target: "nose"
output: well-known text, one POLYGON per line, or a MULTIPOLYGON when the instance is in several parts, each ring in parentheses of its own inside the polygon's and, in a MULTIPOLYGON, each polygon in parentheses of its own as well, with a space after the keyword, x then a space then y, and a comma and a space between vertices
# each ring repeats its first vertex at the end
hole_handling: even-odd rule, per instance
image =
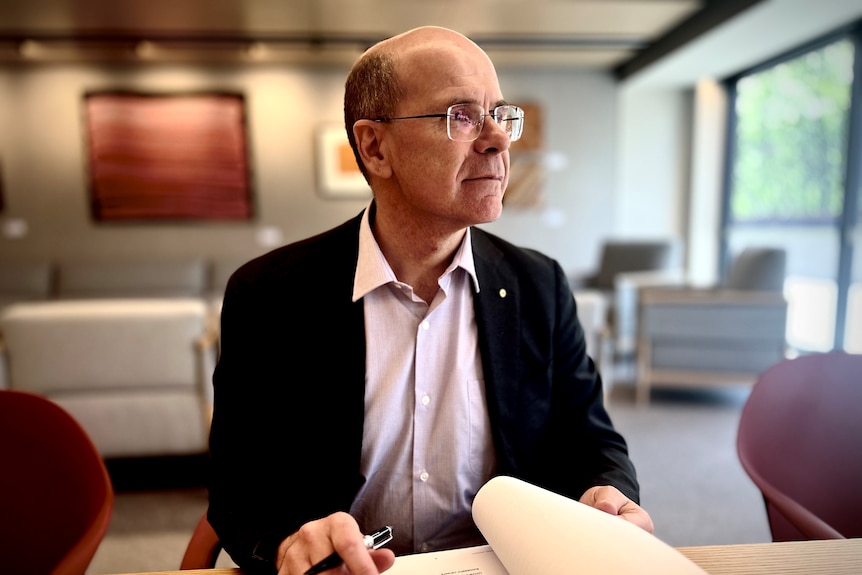
POLYGON ((479 136, 473 143, 482 153, 503 152, 508 150, 511 144, 508 133, 490 116, 486 116, 479 136))

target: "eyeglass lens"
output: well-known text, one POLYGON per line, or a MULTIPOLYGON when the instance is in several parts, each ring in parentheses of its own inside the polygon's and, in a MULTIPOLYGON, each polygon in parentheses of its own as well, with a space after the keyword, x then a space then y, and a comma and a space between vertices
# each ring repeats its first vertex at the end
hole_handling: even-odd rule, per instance
POLYGON ((469 142, 476 140, 479 136, 483 127, 485 117, 490 116, 507 134, 512 142, 519 139, 523 130, 524 112, 519 106, 507 105, 498 106, 491 113, 486 114, 483 108, 476 104, 457 104, 449 107, 447 114, 447 128, 449 138, 455 141, 469 142))

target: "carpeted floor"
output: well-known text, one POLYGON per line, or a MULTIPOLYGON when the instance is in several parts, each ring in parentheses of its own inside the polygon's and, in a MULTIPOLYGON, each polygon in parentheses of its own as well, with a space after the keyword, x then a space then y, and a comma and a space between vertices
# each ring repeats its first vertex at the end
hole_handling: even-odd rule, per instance
POLYGON ((736 432, 740 412, 747 396, 747 390, 736 389, 711 392, 654 391, 649 408, 634 407, 633 390, 624 388, 616 390, 608 409, 616 426, 625 436, 629 444, 630 455, 637 468, 641 487, 641 504, 650 512, 655 524, 657 537, 674 546, 683 546, 770 542, 771 538, 760 492, 741 468, 736 451, 736 432))
MULTIPOLYGON (((642 505, 653 515, 657 537, 674 546, 768 542, 770 537, 760 494, 739 465, 735 447, 736 431, 740 411, 747 395, 746 390, 729 390, 712 392, 654 391, 649 407, 635 407, 633 388, 621 382, 613 388, 608 409, 616 425, 628 439, 631 456, 637 467, 641 484, 642 505)), ((206 506, 206 491, 202 484, 203 467, 201 462, 160 461, 156 462, 113 462, 111 472, 118 486, 115 509, 109 530, 87 573, 91 575, 178 569, 188 539, 206 506)), ((233 566, 223 553, 218 566, 233 566)))

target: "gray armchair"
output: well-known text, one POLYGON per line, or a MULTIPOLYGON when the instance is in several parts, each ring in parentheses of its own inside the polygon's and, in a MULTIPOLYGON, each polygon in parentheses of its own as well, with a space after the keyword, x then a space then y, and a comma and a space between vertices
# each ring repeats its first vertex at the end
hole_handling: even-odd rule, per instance
POLYGON ((599 267, 594 273, 569 278, 577 300, 582 293, 599 294, 606 300, 606 315, 600 341, 594 346, 606 367, 603 374, 607 386, 611 386, 613 371, 610 365, 615 357, 629 357, 635 350, 637 318, 637 295, 639 287, 649 285, 676 285, 682 281, 682 245, 675 237, 648 240, 608 240, 602 246, 599 267))
POLYGON ((677 240, 665 239, 657 240, 607 240, 603 245, 598 269, 592 274, 572 278, 572 284, 575 289, 589 289, 603 291, 610 293, 614 290, 617 277, 620 273, 639 272, 652 272, 679 268, 680 262, 679 246, 677 240))
POLYGON ((736 257, 723 285, 715 288, 649 288, 641 290, 639 301, 639 316, 637 378, 637 401, 642 404, 649 402, 651 388, 658 386, 691 387, 736 384, 752 384, 762 371, 785 357, 787 304, 781 290, 784 282, 786 254, 781 248, 746 248, 736 257))

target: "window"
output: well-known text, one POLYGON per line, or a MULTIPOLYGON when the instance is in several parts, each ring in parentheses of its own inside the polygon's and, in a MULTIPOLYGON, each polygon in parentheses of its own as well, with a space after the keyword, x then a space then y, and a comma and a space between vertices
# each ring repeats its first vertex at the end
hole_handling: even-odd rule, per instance
POLYGON ((847 126, 853 71, 853 44, 848 40, 842 40, 757 73, 741 78, 736 88, 736 158, 733 165, 730 219, 732 223, 777 222, 834 223, 842 214, 847 126))
POLYGON ((788 251, 788 266, 784 292, 789 302, 788 343, 800 351, 827 351, 835 348, 862 353, 862 260, 853 261, 855 239, 857 255, 862 249, 862 239, 857 228, 862 219, 859 208, 860 122, 852 120, 862 113, 859 71, 860 27, 837 34, 728 80, 730 95, 730 134, 723 228, 722 261, 728 262, 736 252, 749 245, 782 246, 788 251))

